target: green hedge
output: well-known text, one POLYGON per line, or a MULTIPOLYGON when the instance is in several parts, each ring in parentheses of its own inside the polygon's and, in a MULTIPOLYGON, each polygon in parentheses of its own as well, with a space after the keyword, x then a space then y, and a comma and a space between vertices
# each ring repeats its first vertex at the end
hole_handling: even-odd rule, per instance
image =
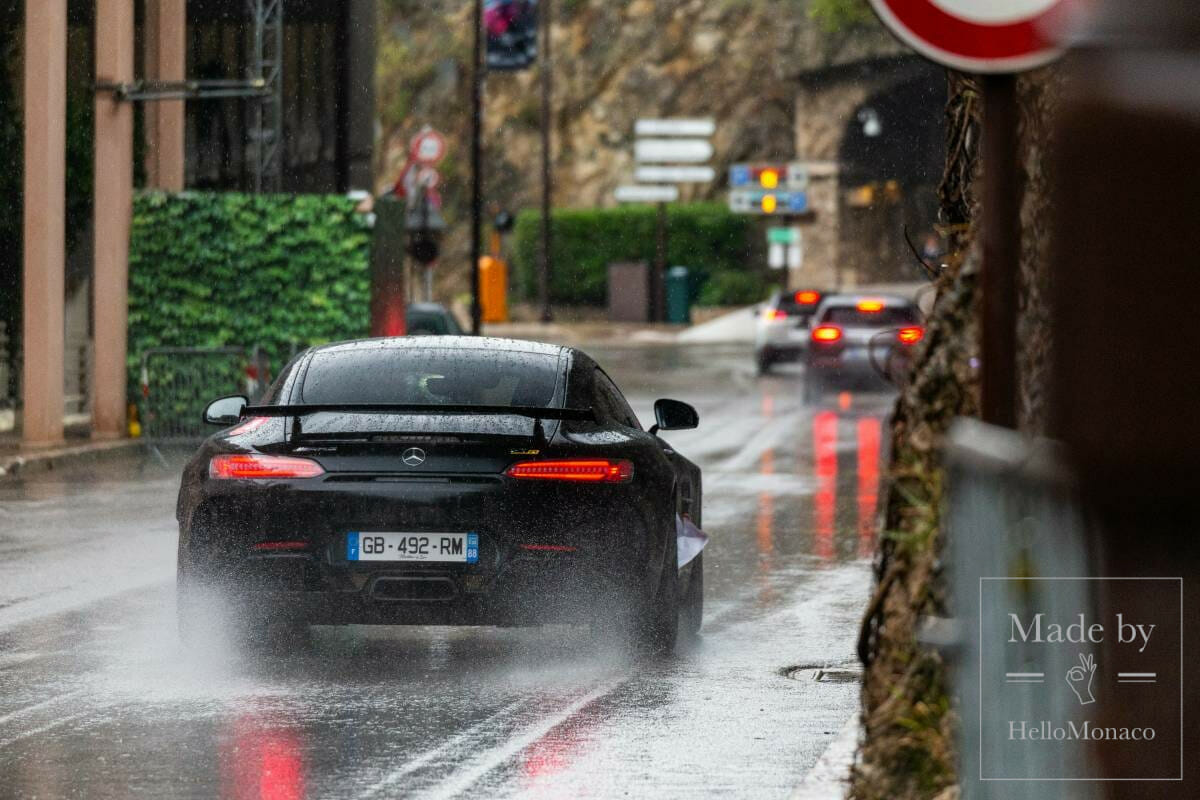
POLYGON ((368 331, 370 227, 354 209, 356 202, 342 195, 256 195, 188 192, 179 194, 147 193, 135 197, 129 260, 129 364, 133 383, 142 351, 157 346, 262 346, 275 372, 280 368, 296 344, 305 345, 365 335, 368 331))
MULTIPOLYGON (((651 206, 625 206, 611 209, 577 210, 557 210, 552 213, 553 271, 550 290, 552 302, 570 305, 604 305, 607 300, 607 265, 612 262, 645 261, 653 264, 656 244, 656 209, 651 206)), ((736 273, 747 277, 738 284, 741 289, 753 281, 752 221, 746 216, 733 214, 722 204, 690 204, 668 206, 668 265, 687 265, 699 273, 696 285, 703 298, 709 277, 719 273, 736 273)), ((528 209, 519 213, 514 230, 516 289, 518 297, 531 300, 537 293, 537 257, 540 235, 540 213, 528 209)), ((724 279, 730 285, 739 281, 724 279)))

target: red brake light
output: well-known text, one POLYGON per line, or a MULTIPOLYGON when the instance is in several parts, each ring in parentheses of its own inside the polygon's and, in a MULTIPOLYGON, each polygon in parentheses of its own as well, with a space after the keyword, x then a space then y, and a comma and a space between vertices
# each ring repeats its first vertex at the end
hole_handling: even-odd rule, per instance
POLYGON ((865 299, 858 302, 856 306, 857 311, 871 313, 882 311, 886 304, 882 300, 872 299, 865 299))
POLYGON ((262 479, 313 478, 324 474, 323 468, 316 462, 308 459, 291 457, 253 454, 226 454, 214 456, 211 460, 209 467, 209 477, 215 479, 262 479))
POLYGON ((765 313, 765 317, 768 321, 783 319, 787 317, 787 313, 780 309, 767 309, 765 313))
POLYGON ((261 427, 265 424, 270 421, 270 417, 255 416, 246 420, 239 425, 228 432, 226 436, 235 436, 251 432, 261 427))
POLYGON ((924 332, 923 328, 918 326, 901 328, 898 332, 897 335, 900 342, 906 344, 914 344, 918 342, 923 338, 924 332))
POLYGON ((820 342, 829 343, 838 341, 842 336, 842 332, 841 328, 831 325, 822 325, 813 329, 811 333, 812 340, 820 342))
POLYGON ((803 290, 795 293, 794 299, 797 304, 806 305, 813 305, 820 301, 821 296, 819 292, 808 290, 803 290))
POLYGON ((505 474, 510 477, 520 479, 553 480, 592 483, 627 483, 633 478, 633 464, 627 460, 589 459, 561 459, 555 460, 527 461, 515 463, 507 469, 505 474))

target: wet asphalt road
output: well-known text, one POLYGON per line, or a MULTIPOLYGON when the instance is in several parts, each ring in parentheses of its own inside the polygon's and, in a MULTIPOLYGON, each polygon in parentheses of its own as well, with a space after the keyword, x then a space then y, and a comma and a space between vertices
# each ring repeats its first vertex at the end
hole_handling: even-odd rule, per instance
POLYGON ((885 394, 842 395, 814 409, 802 405, 800 368, 757 379, 747 350, 728 346, 589 348, 623 387, 644 421, 656 396, 677 397, 698 406, 702 427, 665 437, 705 469, 706 611, 702 639, 669 661, 642 662, 565 625, 530 629, 318 628, 311 647, 295 654, 183 653, 174 629, 175 474, 131 461, 0 484, 0 798, 601 797, 786 797, 857 709, 856 683, 784 675, 793 666, 851 667, 860 611, 867 597, 881 445, 892 400, 885 394))

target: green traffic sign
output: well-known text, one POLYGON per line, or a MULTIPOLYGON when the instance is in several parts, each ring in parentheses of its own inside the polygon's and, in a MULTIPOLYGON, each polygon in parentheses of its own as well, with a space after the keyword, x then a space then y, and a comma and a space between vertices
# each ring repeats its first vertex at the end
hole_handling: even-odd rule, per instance
POLYGON ((794 228, 786 227, 775 227, 767 229, 767 238, 769 244, 773 244, 790 245, 795 243, 797 238, 797 232, 794 228))

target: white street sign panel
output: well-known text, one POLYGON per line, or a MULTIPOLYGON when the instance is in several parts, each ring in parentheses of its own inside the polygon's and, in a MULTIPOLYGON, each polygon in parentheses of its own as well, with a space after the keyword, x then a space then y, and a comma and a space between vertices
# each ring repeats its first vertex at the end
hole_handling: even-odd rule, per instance
POLYGON ((783 244, 771 243, 768 249, 768 266, 772 269, 781 269, 785 266, 786 262, 785 248, 783 244))
POLYGON ((677 186, 663 185, 624 185, 616 188, 614 192, 615 199, 620 202, 677 202, 679 195, 679 190, 677 186))
POLYGON ((640 139, 635 141, 634 152, 635 160, 639 162, 682 163, 702 163, 708 161, 713 155, 713 146, 706 139, 640 139))
POLYGON ((878 16, 896 36, 923 55, 942 65, 967 72, 1002 73, 1023 71, 1044 65, 1061 55, 1062 43, 1068 29, 1086 4, 1088 0, 870 0, 878 16))
POLYGON ((684 183, 707 183, 715 180, 716 174, 712 167, 704 166, 675 166, 643 165, 636 167, 634 179, 645 182, 684 183))
POLYGON ((709 137, 715 133, 715 120, 711 118, 675 118, 671 119, 638 119, 635 123, 635 135, 640 136, 676 136, 709 137))

